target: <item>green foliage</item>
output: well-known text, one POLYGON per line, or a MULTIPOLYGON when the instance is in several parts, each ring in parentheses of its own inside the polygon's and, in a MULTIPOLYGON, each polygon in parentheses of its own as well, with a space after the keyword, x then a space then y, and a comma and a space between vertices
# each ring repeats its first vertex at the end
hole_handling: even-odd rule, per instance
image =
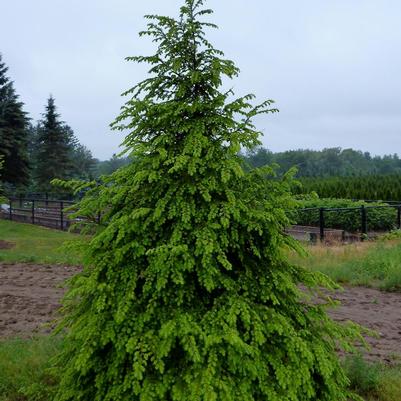
POLYGON ((391 240, 396 240, 401 239, 401 230, 399 229, 395 229, 397 230, 393 230, 381 236, 380 239, 384 241, 391 240))
POLYGON ((116 171, 118 169, 128 164, 130 159, 126 157, 119 157, 114 154, 109 160, 102 161, 98 161, 96 166, 95 173, 96 176, 99 177, 103 175, 109 175, 116 171))
POLYGON ((34 178, 32 187, 37 191, 48 192, 52 190, 50 182, 53 179, 67 179, 71 178, 84 179, 92 179, 95 167, 95 162, 90 151, 78 141, 74 134, 73 130, 66 124, 61 122, 57 113, 54 99, 50 97, 47 104, 43 120, 40 121, 36 127, 31 127, 32 135, 33 140, 30 147, 32 160, 34 161, 34 178))
POLYGON ((69 147, 69 155, 71 162, 71 167, 69 172, 69 176, 76 179, 87 180, 91 180, 94 176, 96 169, 96 159, 94 159, 90 150, 85 146, 81 144, 71 128, 68 125, 64 124, 63 128, 67 135, 69 147))
MULTIPOLYGON (((351 180, 353 177, 377 175, 401 175, 401 161, 398 154, 372 157, 368 152, 357 151, 352 149, 330 148, 324 149, 320 151, 306 149, 292 150, 278 153, 274 153, 264 148, 260 147, 246 153, 243 157, 248 164, 254 168, 276 163, 280 165, 280 172, 284 172, 293 167, 297 167, 299 177, 316 177, 320 179, 323 177, 349 177, 351 180)), ((347 195, 336 195, 332 197, 347 197, 347 195)), ((368 199, 364 196, 356 198, 363 198, 368 199)), ((333 195, 321 195, 329 197, 333 195)))
POLYGON ((56 372, 52 367, 52 362, 51 358, 62 348, 62 341, 58 338, 39 337, 27 340, 18 339, 0 340, 0 401, 52 401, 58 380, 56 372))
POLYGON ((28 148, 28 119, 26 113, 23 109, 23 103, 19 101, 19 97, 16 93, 12 82, 6 75, 8 70, 0 55, 0 157, 2 157, 4 162, 2 174, 2 180, 15 187, 28 185, 29 175, 28 148))
POLYGON ((35 166, 34 177, 37 189, 41 191, 49 191, 51 188, 50 181, 55 178, 63 179, 70 178, 70 173, 72 168, 71 155, 70 131, 66 130, 59 118, 59 114, 57 114, 54 98, 50 96, 47 103, 46 112, 43 116, 43 120, 38 125, 37 143, 35 147, 38 151, 35 155, 35 166))
POLYGON ((178 20, 167 17, 149 16, 148 30, 141 34, 151 36, 158 47, 154 56, 127 58, 150 64, 150 77, 126 92, 130 97, 113 126, 129 132, 123 144, 133 161, 88 190, 76 215, 85 216, 100 213, 102 223, 87 248, 84 271, 74 279, 64 307, 68 341, 59 361, 63 374, 56 401, 167 401, 297 401, 301 400, 344 401, 348 398, 347 379, 340 366, 336 353, 338 346, 350 349, 350 340, 360 338, 357 326, 335 324, 325 312, 326 304, 313 302, 307 295, 317 286, 332 286, 328 279, 288 263, 284 255, 286 249, 298 246, 283 230, 289 223, 286 211, 296 206, 289 190, 293 182, 292 173, 279 178, 272 167, 244 174, 238 152, 241 146, 251 147, 258 143, 259 133, 252 124, 252 118, 258 114, 275 112, 269 100, 256 107, 251 105, 252 94, 234 100, 232 92, 221 91, 222 79, 235 77, 239 70, 206 40, 203 29, 214 25, 200 21, 212 11, 202 9, 203 0, 186 0, 178 20), (306 291, 298 289, 301 282, 306 291))
POLYGON ((390 207, 381 207, 389 205, 380 202, 370 203, 362 201, 354 201, 347 199, 322 199, 310 197, 299 201, 299 208, 317 208, 314 210, 298 211, 292 215, 295 222, 300 225, 315 226, 319 226, 319 212, 318 208, 356 208, 353 210, 325 211, 325 227, 341 229, 351 232, 360 232, 362 224, 361 212, 360 207, 365 205, 367 216, 367 228, 371 231, 387 231, 395 228, 397 221, 397 212, 396 208, 390 207), (378 208, 373 208, 376 206, 381 206, 378 208))
POLYGON ((4 161, 3 156, 0 156, 0 205, 5 202, 6 202, 6 198, 4 196, 4 191, 1 178, 2 178, 2 172, 4 161))
POLYGON ((401 175, 389 175, 385 176, 379 175, 370 175, 372 176, 349 177, 311 178, 300 178, 302 186, 293 189, 300 193, 309 193, 313 191, 322 197, 331 198, 342 198, 355 199, 401 201, 401 175))

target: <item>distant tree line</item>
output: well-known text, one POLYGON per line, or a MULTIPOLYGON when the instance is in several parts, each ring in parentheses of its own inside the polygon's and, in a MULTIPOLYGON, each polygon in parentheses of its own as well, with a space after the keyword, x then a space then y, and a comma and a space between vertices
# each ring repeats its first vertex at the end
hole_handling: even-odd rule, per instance
POLYGON ((7 74, 8 68, 3 61, 0 53, 0 157, 1 162, 0 180, 6 192, 47 192, 52 190, 51 180, 55 178, 62 179, 76 179, 91 180, 103 174, 108 174, 129 161, 125 158, 119 158, 114 155, 110 160, 101 162, 93 157, 91 152, 88 148, 81 144, 70 126, 61 120, 53 96, 48 98, 42 118, 34 124, 24 109, 24 104, 20 101, 13 84, 7 74))
POLYGON ((331 148, 324 149, 320 151, 312 150, 296 150, 274 153, 267 149, 260 147, 243 155, 244 159, 250 168, 259 167, 276 163, 280 166, 280 171, 284 172, 295 166, 298 170, 297 177, 347 177, 373 175, 394 175, 401 174, 401 160, 397 154, 381 156, 373 156, 368 152, 364 152, 351 149, 331 148))

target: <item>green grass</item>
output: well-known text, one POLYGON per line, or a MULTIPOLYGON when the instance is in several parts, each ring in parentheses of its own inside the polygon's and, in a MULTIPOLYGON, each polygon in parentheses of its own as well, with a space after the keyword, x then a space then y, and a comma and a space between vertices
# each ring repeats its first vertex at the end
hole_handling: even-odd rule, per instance
POLYGON ((290 260, 294 263, 299 264, 312 271, 318 271, 324 273, 337 282, 344 284, 373 287, 388 291, 401 291, 401 241, 398 239, 382 241, 359 243, 350 245, 328 246, 311 246, 307 249, 309 254, 306 258, 293 254, 290 255, 290 260))
POLYGON ((55 264, 80 265, 81 261, 79 254, 75 251, 63 249, 62 246, 68 241, 73 241, 79 239, 79 235, 70 233, 27 224, 7 221, 0 219, 0 240, 4 240, 12 243, 16 246, 10 249, 0 249, 0 262, 22 262, 44 264, 55 264))
POLYGON ((344 362, 344 368, 351 382, 350 387, 353 390, 367 401, 401 401, 401 366, 389 366, 379 363, 369 363, 365 361, 360 357, 349 357, 344 362))
POLYGON ((41 337, 28 340, 13 339, 0 341, 0 401, 51 401, 58 382, 58 379, 54 369, 52 369, 52 359, 62 347, 62 340, 52 337, 41 337))

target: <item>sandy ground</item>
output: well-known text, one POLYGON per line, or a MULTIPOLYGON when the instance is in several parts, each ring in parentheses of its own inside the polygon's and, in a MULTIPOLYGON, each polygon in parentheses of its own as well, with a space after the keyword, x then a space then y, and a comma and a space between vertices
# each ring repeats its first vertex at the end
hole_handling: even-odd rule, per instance
POLYGON ((64 290, 60 286, 64 281, 78 271, 78 269, 69 267, 59 266, 42 266, 26 264, 0 264, 0 337, 10 337, 14 336, 27 337, 35 333, 42 332, 49 332, 52 328, 44 326, 54 317, 64 290))
POLYGON ((343 292, 338 292, 334 298, 341 300, 341 306, 330 312, 333 318, 338 321, 346 321, 350 320, 375 331, 380 336, 377 338, 367 338, 371 348, 367 353, 367 359, 379 359, 388 363, 401 363, 401 293, 395 293, 383 292, 373 289, 361 287, 346 287, 343 292))
MULTIPOLYGON (((28 337, 35 333, 45 333, 51 330, 48 324, 55 315, 63 290, 60 286, 63 281, 77 272, 78 268, 59 266, 42 266, 26 264, 0 264, 0 337, 28 337)), ((335 297, 342 302, 342 306, 332 311, 331 315, 338 321, 352 320, 378 332, 381 338, 367 338, 372 348, 367 354, 368 359, 378 359, 388 362, 401 362, 401 294, 381 292, 377 290, 359 287, 346 288, 344 292, 337 293, 335 297)))

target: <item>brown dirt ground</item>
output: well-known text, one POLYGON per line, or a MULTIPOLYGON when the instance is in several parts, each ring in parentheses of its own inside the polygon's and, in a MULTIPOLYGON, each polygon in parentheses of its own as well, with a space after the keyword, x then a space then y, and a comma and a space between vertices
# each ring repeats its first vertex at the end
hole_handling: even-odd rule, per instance
POLYGON ((341 301, 341 306, 329 312, 333 318, 338 321, 353 321, 376 332, 380 336, 376 338, 367 337, 371 349, 365 353, 368 360, 381 360, 387 363, 401 363, 401 293, 384 292, 374 289, 362 287, 346 287, 343 292, 337 292, 333 298, 341 301))
POLYGON ((10 249, 14 247, 15 245, 15 244, 2 240, 0 240, 0 249, 10 249))
MULTIPOLYGON (((47 325, 55 316, 55 312, 59 306, 59 302, 64 290, 59 286, 69 277, 78 272, 79 268, 59 266, 49 266, 25 264, 0 264, 0 337, 28 337, 36 333, 47 333, 51 331, 51 327, 47 325)), ((341 306, 330 312, 334 319, 340 321, 352 320, 379 333, 380 338, 367 338, 372 348, 367 353, 368 359, 379 359, 386 362, 400 362, 401 358, 401 294, 381 292, 374 289, 355 287, 346 289, 342 292, 337 292, 335 298, 342 302, 341 306)))
POLYGON ((31 264, 0 264, 0 337, 28 337, 36 333, 46 333, 51 331, 51 327, 46 327, 45 324, 50 322, 55 316, 55 312, 58 308, 60 299, 64 291, 60 286, 64 281, 78 271, 78 268, 59 266, 31 265, 31 264))

